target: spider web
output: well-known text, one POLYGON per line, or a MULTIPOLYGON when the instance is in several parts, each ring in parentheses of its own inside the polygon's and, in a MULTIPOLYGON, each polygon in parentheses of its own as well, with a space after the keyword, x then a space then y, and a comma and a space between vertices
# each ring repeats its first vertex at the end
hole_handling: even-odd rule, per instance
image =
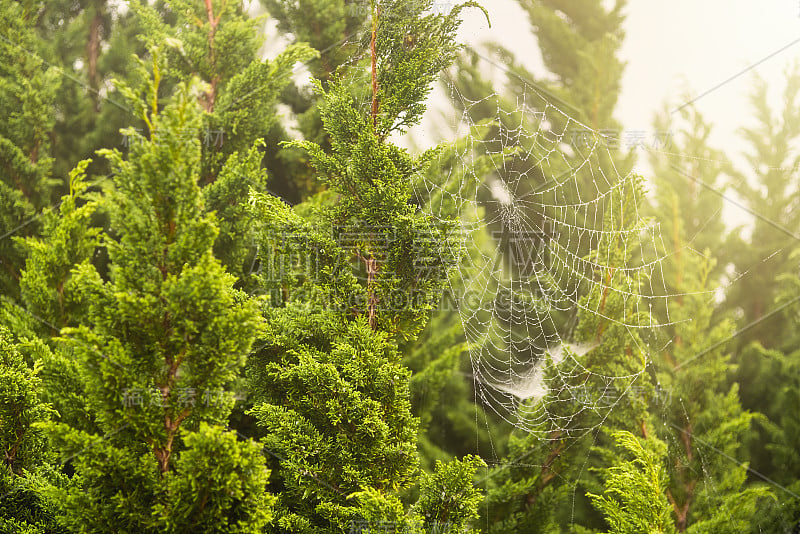
POLYGON ((615 148, 615 140, 596 131, 569 115, 532 84, 516 85, 513 101, 496 92, 471 99, 450 80, 446 87, 454 110, 449 122, 452 138, 460 139, 442 159, 438 174, 422 177, 414 186, 419 203, 435 224, 457 217, 464 242, 463 259, 451 276, 451 299, 447 300, 459 314, 468 344, 475 388, 480 401, 506 421, 527 432, 541 432, 545 420, 558 425, 557 416, 539 401, 556 388, 573 388, 566 397, 578 402, 580 409, 613 410, 621 395, 612 394, 616 380, 625 379, 629 389, 632 376, 604 376, 582 365, 583 356, 598 345, 575 342, 574 332, 580 315, 593 314, 643 334, 670 323, 655 323, 653 309, 667 310, 669 295, 659 272, 665 257, 658 227, 637 216, 634 221, 618 222, 625 210, 623 199, 638 178, 631 170, 631 158, 615 148), (584 386, 569 386, 544 371, 548 362, 595 376, 608 386, 605 391, 587 391, 584 386), (584 297, 593 291, 618 296, 625 305, 621 316, 606 313, 602 305, 592 304, 584 297), (623 263, 614 265, 600 261, 602 249, 612 243, 621 243, 623 263), (604 273, 624 273, 627 284, 612 283, 604 273))

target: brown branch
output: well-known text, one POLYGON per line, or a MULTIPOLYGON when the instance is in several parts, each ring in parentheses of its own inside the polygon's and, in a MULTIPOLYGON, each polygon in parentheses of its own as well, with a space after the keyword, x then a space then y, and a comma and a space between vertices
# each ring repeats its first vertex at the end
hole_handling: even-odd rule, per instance
POLYGON ((371 39, 371 66, 372 88, 372 96, 371 115, 373 124, 373 128, 377 128, 378 108, 378 91, 377 66, 377 35, 378 19, 380 15, 380 6, 378 6, 376 11, 373 13, 371 39))
POLYGON ((685 501, 682 506, 679 506, 673 497, 670 491, 668 489, 668 498, 673 506, 673 511, 676 516, 676 526, 679 532, 685 532, 688 526, 688 515, 691 504, 693 500, 693 495, 696 484, 696 481, 691 481, 686 487, 687 496, 685 501))
MULTIPOLYGON (((611 284, 613 280, 614 268, 609 266, 606 278, 606 284, 603 291, 599 308, 599 314, 603 313, 605 309, 607 297, 610 289, 611 284)), ((595 340, 599 343, 605 328, 605 320, 602 319, 598 328, 598 332, 595 340)))
MULTIPOLYGON (((188 416, 191 412, 191 408, 187 407, 178 416, 174 421, 170 417, 166 412, 164 421, 167 434, 167 440, 163 447, 154 447, 154 454, 158 461, 160 471, 162 475, 169 471, 169 465, 174 439, 181 424, 188 416)), ((168 389, 166 394, 170 393, 168 389)))
MULTIPOLYGON (((676 526, 679 532, 685 532, 688 527, 688 515, 693 502, 694 492, 698 480, 692 480, 685 484, 685 488, 686 499, 682 504, 678 504, 670 489, 667 490, 667 496, 673 508, 673 511, 676 517, 676 526)), ((687 457, 689 464, 693 459, 692 445, 691 438, 692 427, 690 423, 686 428, 681 430, 682 435, 681 438, 686 451, 687 457)), ((684 472, 688 469, 688 465, 683 467, 678 464, 677 469, 684 472)))
POLYGON ((675 499, 670 488, 667 488, 666 494, 669 501, 672 506, 673 510, 674 515, 675 513, 676 519, 680 514, 680 508, 675 499))
MULTIPOLYGON (((205 4, 207 13, 207 17, 210 28, 208 36, 209 54, 209 61, 212 66, 212 72, 215 71, 216 61, 216 53, 214 43, 215 35, 222 13, 214 17, 212 0, 205 0, 205 4)), ((217 91, 217 86, 220 80, 219 76, 213 76, 210 82, 210 88, 202 96, 201 103, 205 111, 209 113, 213 113, 217 91)))
MULTIPOLYGON (((8 163, 4 165, 4 169, 7 175, 11 177, 16 188, 22 192, 26 199, 31 200, 31 193, 26 186, 26 182, 17 170, 8 163)), ((29 158, 32 164, 36 164, 38 156, 38 148, 33 145, 29 158)))
MULTIPOLYGON (((169 465, 174 438, 181 424, 191 414, 191 406, 187 406, 173 421, 170 415, 169 406, 166 406, 164 417, 164 426, 167 438, 164 446, 154 446, 154 453, 158 461, 160 471, 162 475, 169 470, 169 465)), ((191 340, 184 336, 186 344, 177 356, 172 356, 170 352, 166 352, 166 363, 168 368, 164 383, 159 389, 164 400, 168 398, 177 378, 179 368, 187 353, 187 347, 191 345, 191 340)), ((162 326, 163 332, 169 332, 172 328, 169 312, 165 312, 162 318, 162 326)))
POLYGON ((199 506, 199 510, 197 511, 201 512, 203 511, 207 503, 209 498, 209 494, 205 491, 204 494, 199 506))
POLYGON ((41 137, 37 135, 33 145, 31 151, 29 158, 32 164, 38 163, 38 159, 39 151, 42 145, 42 141, 41 137))
POLYGON ((379 266, 377 260, 371 257, 365 258, 359 254, 366 267, 368 279, 367 278, 368 302, 368 322, 371 329, 375 331, 377 327, 376 320, 378 299, 374 291, 374 279, 379 270, 379 266))
POLYGON ((222 14, 218 15, 215 19, 213 12, 213 0, 205 0, 205 4, 206 8, 208 21, 212 28, 212 32, 216 31, 221 15, 222 14))
POLYGON ((0 263, 2 263, 4 269, 14 280, 19 281, 21 276, 18 270, 11 264, 6 261, 0 260, 0 263))
MULTIPOLYGON (((674 200, 673 205, 673 247, 675 255, 676 269, 676 282, 675 287, 678 294, 677 299, 677 304, 682 306, 683 298, 682 291, 681 291, 683 283, 682 256, 682 250, 679 229, 680 216, 678 203, 674 200)), ((682 347, 682 340, 680 336, 676 336, 676 347, 682 347)))
POLYGON ((90 95, 93 101, 94 111, 99 113, 100 107, 100 100, 98 92, 100 85, 100 78, 97 67, 100 50, 100 33, 102 21, 102 7, 106 0, 95 1, 94 14, 89 29, 89 35, 86 47, 88 81, 91 88, 90 95))
POLYGON ((693 429, 690 423, 686 428, 682 430, 682 438, 686 451, 688 460, 690 463, 693 459, 693 455, 691 441, 691 433, 693 429))
MULTIPOLYGON (((21 467, 14 468, 14 465, 17 461, 17 456, 22 440, 27 432, 23 428, 21 435, 15 435, 16 440, 9 450, 4 451, 5 458, 5 462, 9 469, 15 474, 19 476, 23 476, 23 471, 21 467)), ((19 416, 19 410, 15 410, 14 418, 17 419, 19 416)))
MULTIPOLYGON (((552 470, 553 465, 564 449, 566 442, 562 441, 550 453, 542 466, 539 477, 540 477, 536 484, 535 492, 528 495, 527 499, 527 508, 532 507, 538 499, 544 489, 558 476, 557 472, 552 470)), ((560 430, 553 432, 550 438, 552 440, 558 439, 562 434, 560 430)))

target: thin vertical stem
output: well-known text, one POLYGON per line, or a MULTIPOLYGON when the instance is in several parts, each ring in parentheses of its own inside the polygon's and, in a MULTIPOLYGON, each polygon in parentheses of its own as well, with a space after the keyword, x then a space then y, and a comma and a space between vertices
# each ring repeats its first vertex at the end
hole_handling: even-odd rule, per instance
POLYGON ((378 90, 377 67, 377 46, 376 48, 377 35, 378 19, 380 15, 380 11, 379 0, 372 0, 372 21, 371 44, 371 65, 372 87, 372 96, 371 115, 373 124, 373 128, 377 128, 378 104, 378 90))

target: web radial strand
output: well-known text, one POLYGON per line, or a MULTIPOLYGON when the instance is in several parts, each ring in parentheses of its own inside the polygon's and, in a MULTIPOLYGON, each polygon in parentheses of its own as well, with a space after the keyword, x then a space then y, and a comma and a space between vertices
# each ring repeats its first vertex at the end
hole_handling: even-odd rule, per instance
MULTIPOLYGON (((597 370, 582 368, 582 357, 593 346, 575 343, 573 336, 579 312, 593 314, 635 330, 663 326, 640 320, 658 306, 662 310, 673 296, 656 280, 665 258, 658 227, 638 217, 623 224, 618 221, 629 206, 620 205, 620 190, 628 186, 633 176, 622 169, 626 153, 614 145, 614 140, 589 128, 548 101, 534 87, 526 87, 511 104, 497 93, 471 100, 450 83, 450 100, 456 110, 449 134, 459 139, 449 154, 443 155, 438 174, 421 177, 414 187, 419 203, 435 223, 458 218, 466 247, 461 262, 451 276, 452 299, 459 314, 470 349, 470 356, 478 399, 506 420, 529 432, 537 432, 546 420, 552 426, 572 424, 539 401, 556 387, 556 381, 546 377, 542 367, 547 359, 597 378, 597 370), (594 289, 617 295, 634 312, 614 317, 599 306, 586 303, 584 296, 594 289), (617 245, 615 271, 626 274, 627 284, 608 284, 609 265, 598 262, 597 257, 607 257, 612 243, 617 245)), ((573 383, 574 391, 560 391, 558 397, 582 410, 598 408, 590 400, 575 403, 584 392, 573 383)), ((608 385, 631 376, 601 376, 608 385)))

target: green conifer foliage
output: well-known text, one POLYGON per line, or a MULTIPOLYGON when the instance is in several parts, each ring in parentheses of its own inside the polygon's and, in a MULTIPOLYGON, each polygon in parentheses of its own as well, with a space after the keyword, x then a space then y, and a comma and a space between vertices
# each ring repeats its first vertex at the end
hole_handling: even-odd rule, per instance
POLYGON ((595 0, 519 0, 520 5, 528 12, 547 69, 556 76, 558 82, 549 86, 555 94, 568 102, 580 113, 582 122, 596 131, 615 128, 619 125, 613 120, 612 115, 619 95, 624 64, 617 56, 624 37, 623 23, 626 0, 616 0, 609 9, 606 3, 595 0))
POLYGON ((437 462, 434 471, 430 474, 424 474, 421 483, 420 498, 415 507, 422 519, 422 532, 447 532, 454 533, 469 532, 476 533, 480 530, 467 530, 472 519, 478 517, 477 508, 484 499, 480 491, 471 484, 477 468, 487 466, 481 458, 467 455, 463 460, 447 463, 437 462))
POLYGON ((666 450, 666 444, 653 438, 646 441, 638 438, 629 432, 622 431, 612 434, 618 446, 632 458, 607 469, 606 474, 605 489, 603 495, 588 494, 594 506, 603 513, 610 527, 609 533, 618 534, 663 534, 674 533, 675 529, 670 514, 670 508, 664 493, 665 486, 668 479, 666 472, 661 462, 666 450))
MULTIPOLYGON (((457 284, 456 277, 451 277, 450 287, 445 287, 438 306, 431 314, 429 325, 417 337, 402 344, 403 363, 413 371, 410 385, 414 412, 420 419, 419 443, 423 468, 433 469, 435 460, 444 461, 453 455, 460 456, 487 452, 503 445, 511 426, 502 424, 495 413, 475 404, 476 393, 470 351, 456 296, 461 289, 457 284)), ((469 198, 477 190, 479 177, 487 176, 500 165, 504 155, 476 155, 468 161, 459 157, 474 140, 469 135, 444 148, 423 177, 426 185, 414 184, 415 198, 425 212, 437 214, 439 218, 458 217, 463 227, 475 227, 482 216, 482 210, 463 210, 453 199, 469 198), (438 186, 430 189, 431 182, 438 186)), ((487 252, 494 243, 488 231, 473 231, 464 244, 463 259, 459 265, 459 278, 466 280, 479 276, 492 254, 487 252)), ((491 131, 489 124, 481 124, 471 134, 481 139, 491 131)), ((491 293, 497 289, 491 285, 479 290, 491 293)))
POLYGON ((151 46, 159 45, 169 59, 169 70, 163 74, 167 82, 187 81, 195 75, 205 84, 197 89, 196 96, 204 112, 200 123, 183 132, 185 136, 198 138, 201 143, 201 183, 207 211, 216 211, 220 232, 214 250, 229 272, 237 276, 241 287, 249 287, 248 275, 254 260, 250 230, 252 224, 243 206, 249 189, 265 190, 267 176, 259 170, 265 146, 258 140, 265 137, 276 122, 275 104, 281 91, 290 81, 295 64, 317 57, 318 53, 302 43, 290 45, 273 60, 263 60, 258 54, 264 40, 257 27, 265 22, 263 17, 247 18, 241 3, 218 0, 203 2, 185 0, 171 3, 161 11, 138 2, 131 3, 142 25, 147 30, 142 39, 151 46))
MULTIPOLYGON (((119 129, 130 125, 131 114, 124 100, 111 83, 112 78, 127 79, 131 67, 130 56, 135 53, 141 54, 146 52, 145 46, 136 39, 142 32, 142 28, 125 3, 106 0, 50 0, 30 3, 35 6, 35 23, 41 43, 37 53, 53 67, 62 79, 54 100, 55 123, 51 131, 54 176, 63 177, 80 161, 92 157, 99 148, 126 145, 126 138, 120 135, 119 129)), ((86 171, 90 176, 105 175, 108 171, 107 161, 96 157, 86 171)))
MULTIPOLYGON (((742 404, 746 409, 763 413, 773 424, 783 419, 786 406, 774 404, 774 393, 789 385, 780 354, 793 354, 797 346, 795 338, 786 334, 793 331, 791 319, 800 307, 796 293, 777 302, 778 293, 784 291, 775 281, 796 274, 797 260, 792 255, 800 226, 796 173, 800 160, 794 148, 800 134, 800 116, 797 104, 800 93, 800 68, 796 65, 787 71, 781 109, 773 109, 768 102, 766 81, 757 80, 750 98, 756 117, 756 125, 741 131, 750 148, 745 155, 749 169, 741 169, 734 176, 733 186, 754 216, 750 232, 732 236, 725 259, 733 263, 735 280, 727 289, 725 306, 737 318, 737 327, 744 330, 736 338, 733 361, 736 365, 735 380, 739 383, 742 404)), ((750 440, 750 455, 753 469, 772 479, 785 481, 786 472, 779 463, 774 463, 772 431, 758 427, 758 436, 750 440)))
POLYGON ((41 334, 52 335, 65 326, 74 326, 81 312, 76 302, 71 300, 67 287, 71 280, 71 270, 76 266, 89 261, 98 243, 99 228, 91 228, 91 218, 97 207, 97 202, 86 197, 89 185, 86 181, 85 171, 90 161, 84 160, 69 175, 69 193, 62 198, 57 213, 51 210, 44 214, 41 237, 29 237, 22 241, 26 254, 26 263, 20 279, 21 297, 27 311, 37 318, 38 326, 47 328, 41 334))
MULTIPOLYGON (((661 227, 663 248, 658 252, 663 258, 660 284, 671 297, 664 308, 655 311, 659 322, 666 325, 658 330, 659 340, 654 344, 664 348, 653 355, 653 373, 661 389, 652 410, 667 424, 656 428, 658 436, 669 444, 667 459, 669 479, 666 492, 678 532, 748 531, 760 527, 760 521, 752 516, 759 499, 770 494, 757 486, 745 488, 747 473, 744 445, 751 434, 751 421, 756 416, 743 410, 739 401, 738 384, 729 384, 729 376, 734 369, 724 345, 732 336, 735 327, 730 320, 713 320, 716 283, 713 273, 718 272, 711 248, 722 252, 722 198, 712 190, 726 164, 719 152, 709 147, 707 140, 710 129, 696 110, 686 107, 681 117, 686 126, 674 136, 676 147, 670 154, 654 153, 651 158, 655 174, 652 210, 661 227)), ((665 130, 672 127, 662 116, 656 123, 665 130)))
MULTIPOLYGON (((339 69, 360 62, 364 57, 363 38, 369 27, 370 6, 368 1, 336 0, 317 0, 298 2, 282 0, 261 0, 272 19, 278 20, 278 29, 284 37, 295 43, 307 43, 320 52, 320 56, 304 64, 312 77, 327 83, 339 69)), ((297 137, 282 124, 276 124, 268 137, 275 148, 268 146, 265 161, 271 177, 270 190, 293 203, 298 203, 325 187, 316 179, 303 150, 288 148, 276 149, 279 141, 291 140, 297 137)), ((297 121, 296 125, 303 138, 329 149, 329 141, 321 120, 318 107, 320 96, 305 84, 289 83, 279 99, 290 109, 297 121)))
POLYGON ((53 413, 52 408, 39 400, 38 394, 40 366, 29 367, 13 342, 9 331, 4 328, 0 331, 0 353, 2 357, 2 398, 0 402, 2 429, 3 473, 23 476, 25 471, 38 463, 44 447, 44 437, 41 429, 35 428, 35 423, 49 420, 53 413))
POLYGON ((271 17, 279 22, 278 28, 285 34, 292 35, 295 42, 306 42, 316 50, 327 52, 308 64, 309 69, 315 78, 327 81, 334 75, 340 65, 350 62, 359 51, 358 46, 360 30, 364 29, 364 23, 371 13, 369 1, 337 0, 329 0, 296 2, 285 0, 262 0, 262 4, 266 7, 271 17))
POLYGON ((754 415, 743 410, 739 401, 738 384, 729 384, 727 379, 731 368, 729 357, 724 351, 724 342, 734 330, 729 322, 711 323, 713 309, 709 302, 714 294, 705 292, 713 263, 696 256, 682 259, 682 285, 687 292, 670 306, 670 319, 676 323, 666 328, 673 341, 654 360, 655 375, 660 384, 662 394, 653 410, 661 415, 666 425, 657 433, 670 444, 668 459, 669 482, 667 492, 678 532, 713 532, 722 525, 730 531, 745 531, 759 526, 758 520, 752 516, 758 498, 771 495, 765 488, 757 486, 745 487, 747 473, 743 445, 750 436, 750 428, 754 415))
POLYGON ((52 160, 49 155, 50 143, 49 135, 54 123, 53 104, 60 80, 56 69, 47 67, 37 54, 39 44, 34 27, 35 10, 32 5, 8 0, 0 2, 0 24, 4 29, 0 42, 0 113, 4 118, 0 127, 0 228, 0 294, 17 301, 19 294, 18 284, 24 256, 18 245, 10 236, 34 236, 39 226, 36 213, 48 205, 54 182, 51 175, 52 160))
POLYGON ((89 192, 85 174, 89 161, 84 159, 69 175, 69 193, 62 197, 57 210, 49 209, 43 212, 41 237, 29 237, 19 241, 27 256, 20 282, 22 305, 14 307, 13 311, 25 327, 17 326, 17 334, 30 338, 28 353, 43 365, 41 396, 53 405, 58 412, 60 421, 85 430, 97 430, 90 417, 80 377, 80 367, 72 355, 72 351, 57 341, 61 328, 78 326, 86 312, 72 290, 73 270, 77 265, 88 265, 97 251, 99 229, 90 224, 98 203, 89 192))
MULTIPOLYGON (((403 5, 390 2, 362 0, 315 0, 299 2, 280 0, 261 0, 271 15, 279 21, 278 28, 296 42, 307 42, 322 53, 320 58, 307 64, 311 74, 324 85, 346 72, 362 82, 349 87, 358 98, 370 99, 369 90, 373 83, 360 69, 369 67, 372 30, 376 30, 376 93, 380 91, 381 111, 374 114, 396 119, 396 123, 382 125, 385 131, 403 132, 418 119, 414 117, 422 111, 421 105, 430 90, 430 83, 454 58, 442 53, 438 64, 425 65, 425 59, 447 36, 425 27, 425 19, 413 20, 416 15, 439 11, 434 0, 423 0, 403 5), (419 38, 424 34, 430 41, 426 43, 419 38), (392 28, 393 23, 404 27, 392 28)), ((302 151, 289 148, 267 162, 274 179, 272 184, 276 191, 291 202, 296 202, 320 190, 324 185, 311 175, 302 151)), ((314 142, 326 149, 330 148, 330 138, 322 123, 319 106, 321 102, 317 91, 292 85, 283 94, 283 100, 296 114, 299 129, 304 139, 314 142)), ((474 2, 452 3, 456 13, 474 2)), ((287 134, 281 128, 273 131, 273 138, 286 138, 287 134)), ((440 31, 449 31, 445 24, 440 31)))
MULTIPOLYGON (((758 125, 741 131, 750 148, 745 156, 749 167, 736 173, 733 185, 751 211, 757 214, 749 237, 732 240, 730 258, 737 272, 744 275, 727 291, 728 306, 739 310, 742 326, 761 318, 770 311, 778 290, 772 282, 783 273, 790 272, 796 263, 789 257, 794 247, 786 247, 787 241, 800 225, 800 212, 797 208, 798 197, 793 174, 800 165, 800 160, 793 150, 793 145, 800 136, 800 115, 797 104, 800 94, 800 65, 787 72, 782 109, 772 110, 767 99, 768 86, 765 81, 757 79, 751 95, 751 103, 758 125)), ((766 348, 782 348, 779 342, 784 338, 780 333, 786 328, 780 323, 783 316, 779 315, 749 329, 738 341, 742 349, 750 342, 757 340, 766 348)), ((755 407, 759 399, 765 398, 764 391, 757 388, 765 382, 761 380, 744 380, 759 375, 758 358, 742 358, 740 369, 745 403, 755 407)))
MULTIPOLYGON (((771 528, 776 531, 794 529, 800 522, 800 481, 797 476, 800 462, 797 452, 800 447, 800 417, 796 411, 785 407, 797 406, 800 401, 800 350, 789 348, 782 352, 760 348, 754 355, 765 360, 771 376, 781 377, 781 386, 775 390, 771 398, 764 401, 765 411, 773 415, 764 432, 769 441, 764 447, 769 454, 773 470, 771 474, 774 481, 784 487, 774 489, 780 505, 759 509, 758 514, 764 521, 759 523, 764 529, 771 528)), ((800 272, 782 274, 777 281, 779 286, 775 306, 781 306, 796 300, 800 292, 800 272)), ((788 342, 786 347, 798 347, 797 334, 800 317, 797 306, 784 308, 784 319, 790 327, 791 335, 794 342, 788 342)), ((796 249, 791 258, 800 258, 800 253, 796 249)))
MULTIPOLYGON (((655 132, 668 132, 671 142, 670 151, 650 151, 649 160, 653 169, 653 189, 651 195, 655 221, 660 225, 662 238, 668 251, 675 255, 663 264, 669 280, 664 283, 674 292, 683 292, 681 271, 687 268, 681 263, 685 256, 702 256, 708 250, 712 257, 722 258, 724 253, 726 230, 723 215, 724 199, 720 194, 723 190, 725 177, 731 167, 724 153, 708 144, 713 128, 693 106, 682 108, 676 120, 672 121, 666 109, 656 117, 653 124, 655 132)), ((718 261, 710 272, 709 284, 719 284, 724 264, 718 261)))
POLYGON ((263 43, 263 37, 258 30, 258 25, 264 23, 264 17, 247 18, 240 3, 215 0, 206 2, 184 1, 170 2, 167 15, 136 2, 132 4, 147 31, 144 38, 150 46, 165 43, 171 69, 169 74, 178 80, 186 80, 194 75, 207 84, 198 91, 197 98, 205 112, 202 125, 195 134, 201 138, 203 147, 202 176, 204 183, 214 182, 228 157, 235 152, 244 152, 251 148, 255 140, 264 136, 276 120, 274 109, 275 102, 283 87, 291 81, 292 69, 296 62, 307 61, 319 54, 304 44, 290 45, 273 60, 261 60, 259 50, 263 43))
POLYGON ((110 230, 102 236, 112 265, 105 281, 91 264, 83 264, 74 272, 73 291, 87 311, 79 327, 64 329, 77 360, 93 417, 102 435, 55 423, 49 426, 56 446, 68 456, 76 474, 77 487, 57 491, 66 524, 76 532, 259 532, 269 518, 270 498, 264 489, 269 474, 254 442, 236 440, 235 434, 221 429, 234 403, 229 387, 241 369, 260 324, 256 305, 232 286, 234 281, 213 255, 212 248, 217 232, 214 216, 205 212, 200 187, 201 153, 199 140, 182 134, 199 126, 202 118, 191 85, 181 84, 166 106, 159 101, 159 79, 164 69, 153 49, 152 81, 140 90, 120 86, 149 129, 149 140, 129 131, 137 139, 126 159, 118 150, 103 151, 114 170, 114 189, 103 201, 110 215, 110 230), (140 92, 148 97, 144 103, 135 98, 140 92))
POLYGON ((3 461, 0 473, 0 530, 4 532, 61 532, 54 524, 54 510, 42 490, 49 485, 47 481, 57 479, 48 468, 45 457, 46 435, 38 424, 49 420, 56 414, 51 406, 40 399, 39 394, 41 383, 39 375, 42 366, 38 363, 32 367, 28 365, 8 329, 3 326, 0 330, 0 446, 3 461))
POLYGON ((320 115, 330 140, 330 150, 308 140, 292 144, 303 149, 330 191, 292 208, 270 195, 250 195, 259 230, 262 287, 271 302, 265 311, 268 327, 263 346, 250 361, 250 380, 258 402, 252 412, 266 432, 265 445, 275 454, 276 488, 280 488, 273 532, 341 532, 357 524, 389 523, 395 527, 422 522, 446 526, 444 532, 458 532, 474 516, 477 499, 471 480, 477 460, 443 466, 421 485, 422 498, 414 510, 406 513, 399 498, 419 480, 416 447, 417 420, 411 415, 408 369, 401 365, 398 342, 415 337, 424 325, 462 248, 452 236, 455 221, 435 227, 413 202, 411 184, 429 167, 435 151, 416 158, 386 140, 391 131, 401 131, 418 121, 433 77, 455 55, 458 9, 449 15, 425 14, 431 3, 399 0, 380 4, 381 15, 373 11, 376 24, 373 47, 372 93, 355 89, 364 77, 357 72, 315 85, 321 96, 320 115), (419 42, 417 50, 395 48, 412 32, 419 42), (417 268, 424 257, 425 269, 417 268))

